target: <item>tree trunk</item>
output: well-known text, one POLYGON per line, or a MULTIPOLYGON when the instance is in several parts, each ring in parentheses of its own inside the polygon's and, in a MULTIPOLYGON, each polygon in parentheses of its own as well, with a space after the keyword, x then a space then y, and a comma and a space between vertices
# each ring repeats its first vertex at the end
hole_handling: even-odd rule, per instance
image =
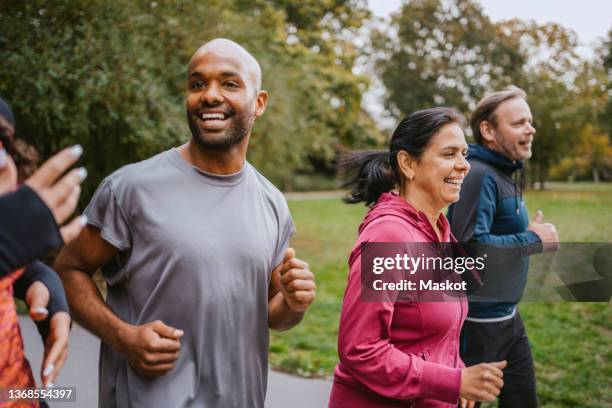
POLYGON ((283 191, 286 192, 290 192, 294 189, 292 187, 291 176, 286 175, 288 176, 283 177, 283 191))
POLYGON ((593 167, 592 170, 593 180, 595 183, 599 183, 600 181, 600 176, 598 171, 597 168, 593 167))

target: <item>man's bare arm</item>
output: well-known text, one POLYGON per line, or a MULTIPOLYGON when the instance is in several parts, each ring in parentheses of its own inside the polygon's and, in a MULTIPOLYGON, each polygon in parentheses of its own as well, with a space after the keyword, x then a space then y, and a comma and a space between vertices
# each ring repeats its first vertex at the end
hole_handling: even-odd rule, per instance
POLYGON ((63 281, 72 315, 77 322, 113 348, 118 348, 118 334, 125 331, 127 324, 111 311, 104 301, 99 291, 92 280, 92 276, 96 270, 110 262, 118 253, 117 249, 102 239, 97 229, 87 225, 76 240, 66 246, 57 257, 54 267, 63 281))
POLYGON ((172 369, 180 348, 180 338, 183 332, 157 321, 138 326, 127 323, 120 318, 107 306, 92 279, 94 272, 111 261, 120 251, 101 238, 99 229, 88 225, 77 238, 63 249, 57 258, 54 267, 62 279, 72 314, 76 321, 129 360, 131 365, 142 375, 160 375, 172 369))

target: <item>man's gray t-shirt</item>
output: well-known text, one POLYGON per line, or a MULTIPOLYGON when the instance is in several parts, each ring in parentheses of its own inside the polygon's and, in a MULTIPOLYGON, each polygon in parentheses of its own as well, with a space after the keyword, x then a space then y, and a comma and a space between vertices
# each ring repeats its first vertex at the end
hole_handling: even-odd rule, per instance
POLYGON ((173 370, 159 377, 144 378, 135 372, 125 358, 103 343, 100 358, 100 407, 262 407, 267 384, 268 332, 268 289, 272 269, 281 262, 294 227, 285 199, 279 191, 246 161, 239 173, 223 176, 205 173, 186 162, 174 148, 144 161, 121 168, 103 181, 85 211, 90 224, 100 228, 102 238, 120 250, 120 255, 101 271, 108 285, 107 305, 120 317, 131 324, 140 325, 159 319, 166 324, 184 331, 179 357, 173 370))

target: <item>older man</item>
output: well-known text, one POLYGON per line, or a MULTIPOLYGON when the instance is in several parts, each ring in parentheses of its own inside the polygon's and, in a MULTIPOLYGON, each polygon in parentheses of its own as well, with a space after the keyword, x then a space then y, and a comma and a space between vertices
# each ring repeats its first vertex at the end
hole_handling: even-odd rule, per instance
POLYGON ((255 119, 265 112, 268 95, 261 87, 261 70, 256 60, 238 44, 224 39, 216 39, 201 46, 192 57, 188 71, 186 106, 188 122, 192 135, 188 143, 139 163, 123 167, 104 180, 85 211, 90 224, 76 241, 60 254, 56 267, 63 279, 74 318, 101 339, 99 404, 103 407, 263 407, 267 381, 268 328, 283 330, 297 324, 314 298, 314 278, 307 264, 295 258, 293 250, 287 248, 294 226, 286 203, 281 193, 245 160, 251 129, 255 119), (108 285, 108 296, 105 304, 90 278, 99 267, 108 285))
MULTIPOLYGON (((522 196, 522 171, 524 161, 532 156, 531 148, 535 132, 532 115, 524 91, 516 87, 510 87, 488 95, 479 102, 471 118, 471 126, 477 145, 470 145, 468 160, 472 167, 463 183, 460 200, 449 208, 449 219, 453 233, 461 241, 506 248, 513 254, 529 253, 543 249, 555 249, 558 241, 556 229, 551 223, 542 223, 542 214, 539 210, 530 223, 522 196)), ((504 384, 499 397, 499 408, 517 407, 524 408, 537 406, 533 360, 528 340, 522 320, 517 310, 517 301, 522 295, 528 269, 528 257, 519 256, 509 260, 501 269, 492 272, 512 275, 497 278, 512 280, 515 287, 512 296, 501 296, 492 302, 470 302, 468 316, 461 332, 461 355, 467 366, 487 361, 507 360, 508 364, 504 371, 504 384)))

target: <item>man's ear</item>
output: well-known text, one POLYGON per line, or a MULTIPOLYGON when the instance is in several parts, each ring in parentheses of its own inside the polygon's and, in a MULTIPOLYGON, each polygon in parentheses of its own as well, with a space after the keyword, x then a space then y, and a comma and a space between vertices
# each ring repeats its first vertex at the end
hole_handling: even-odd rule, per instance
POLYGON ((258 92, 256 99, 256 116, 260 116, 263 115, 266 109, 268 97, 268 93, 266 91, 262 90, 258 92))
POLYGON ((417 160, 404 150, 400 150, 397 155, 397 161, 399 170, 401 174, 405 180, 411 181, 416 177, 417 160))
POLYGON ((495 140, 494 128, 491 122, 483 120, 480 124, 479 129, 480 127, 480 132, 485 142, 494 142, 495 140))

